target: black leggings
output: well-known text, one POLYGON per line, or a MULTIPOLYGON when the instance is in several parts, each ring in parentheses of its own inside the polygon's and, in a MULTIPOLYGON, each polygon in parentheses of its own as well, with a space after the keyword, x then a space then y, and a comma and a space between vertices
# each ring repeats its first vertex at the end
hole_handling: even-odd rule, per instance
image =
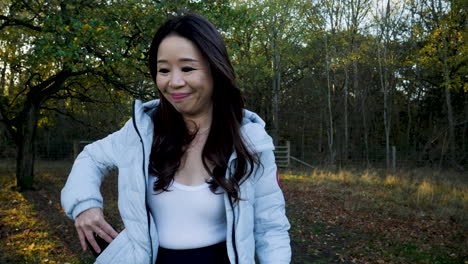
POLYGON ((156 262, 156 264, 218 264, 230 264, 227 253, 226 242, 222 242, 211 246, 201 248, 182 250, 177 250, 167 249, 159 247, 156 262))

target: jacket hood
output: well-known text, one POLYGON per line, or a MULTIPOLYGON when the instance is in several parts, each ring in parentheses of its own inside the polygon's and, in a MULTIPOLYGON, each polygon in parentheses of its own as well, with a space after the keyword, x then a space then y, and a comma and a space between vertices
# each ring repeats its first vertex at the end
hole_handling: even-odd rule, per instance
MULTIPOLYGON (((261 152, 274 149, 272 138, 265 132, 265 122, 255 113, 245 109, 243 111, 243 118, 241 126, 241 133, 247 145, 252 152, 261 152)), ((156 109, 161 100, 157 99, 143 103, 139 100, 135 100, 134 105, 134 117, 137 125, 142 128, 143 131, 147 131, 148 133, 152 133, 152 121, 149 115, 156 109)))
POLYGON ((243 111, 244 116, 242 121, 241 132, 246 142, 246 143, 253 152, 261 152, 269 150, 274 150, 274 147, 272 139, 265 130, 265 122, 255 113, 245 109, 243 111))

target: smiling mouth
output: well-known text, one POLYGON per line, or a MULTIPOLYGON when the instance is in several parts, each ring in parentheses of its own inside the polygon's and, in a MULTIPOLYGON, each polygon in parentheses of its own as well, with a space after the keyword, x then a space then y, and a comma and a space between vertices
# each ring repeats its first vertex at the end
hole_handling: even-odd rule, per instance
POLYGON ((171 94, 172 99, 175 100, 181 100, 189 96, 191 94, 189 93, 175 93, 171 94))

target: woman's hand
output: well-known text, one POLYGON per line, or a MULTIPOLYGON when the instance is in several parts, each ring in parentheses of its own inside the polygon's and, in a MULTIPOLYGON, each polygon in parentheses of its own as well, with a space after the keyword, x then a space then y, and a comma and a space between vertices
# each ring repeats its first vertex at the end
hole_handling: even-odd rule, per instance
POLYGON ((93 232, 110 244, 112 241, 118 234, 104 219, 103 213, 101 208, 91 208, 84 211, 77 216, 75 220, 75 226, 78 233, 81 245, 84 251, 88 250, 86 240, 89 242, 96 252, 100 253, 101 250, 96 241, 93 232))

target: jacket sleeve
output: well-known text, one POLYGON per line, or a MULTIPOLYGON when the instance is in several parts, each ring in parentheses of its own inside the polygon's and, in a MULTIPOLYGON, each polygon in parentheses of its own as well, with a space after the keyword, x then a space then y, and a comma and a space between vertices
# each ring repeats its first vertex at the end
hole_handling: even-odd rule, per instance
POLYGON ((61 192, 61 200, 62 206, 68 217, 74 219, 82 212, 88 209, 96 207, 103 208, 103 199, 99 189, 103 178, 109 170, 117 166, 116 154, 121 153, 118 149, 123 143, 125 136, 128 132, 132 122, 128 121, 124 127, 118 131, 102 139, 88 145, 84 149, 78 156, 75 161, 69 176, 65 185, 61 192))
POLYGON ((290 225, 285 213, 285 200, 276 178, 277 169, 274 156, 273 151, 265 151, 260 154, 260 160, 262 165, 257 169, 257 173, 255 187, 255 194, 254 213, 255 220, 254 229, 256 250, 259 261, 263 264, 272 264, 276 263, 281 264, 290 263, 291 259, 291 251, 289 234, 288 232, 290 225))

